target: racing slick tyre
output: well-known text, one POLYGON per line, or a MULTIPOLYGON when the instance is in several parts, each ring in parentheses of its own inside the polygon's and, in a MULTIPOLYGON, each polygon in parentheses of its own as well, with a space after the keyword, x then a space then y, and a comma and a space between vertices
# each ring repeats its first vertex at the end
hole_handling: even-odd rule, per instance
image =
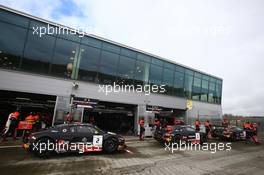
POLYGON ((232 143, 233 142, 236 142, 237 140, 236 135, 234 133, 231 138, 232 143))
POLYGON ((52 155, 53 152, 54 154, 54 151, 48 149, 48 145, 49 143, 54 144, 54 141, 48 138, 41 138, 35 141, 37 142, 34 142, 38 145, 38 149, 36 150, 32 150, 34 155, 36 155, 38 157, 43 158, 47 158, 52 155), (43 148, 42 146, 43 144, 43 148))
POLYGON ((178 134, 174 136, 173 141, 175 143, 179 143, 181 139, 181 135, 178 134))
POLYGON ((117 150, 118 145, 118 141, 114 138, 109 138, 105 140, 103 144, 103 150, 108 153, 111 153, 117 150))

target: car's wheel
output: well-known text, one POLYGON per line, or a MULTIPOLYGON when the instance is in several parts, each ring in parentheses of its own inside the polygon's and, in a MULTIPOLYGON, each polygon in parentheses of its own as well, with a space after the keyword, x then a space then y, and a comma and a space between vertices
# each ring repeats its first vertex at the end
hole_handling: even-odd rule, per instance
POLYGON ((109 138, 105 140, 103 146, 104 151, 108 153, 111 153, 117 150, 118 145, 118 141, 114 138, 109 138))
POLYGON ((179 143, 181 139, 181 135, 177 134, 178 135, 175 135, 173 139, 174 143, 179 143))
POLYGON ((47 144, 54 144, 54 141, 48 138, 41 138, 37 140, 36 140, 35 144, 37 144, 38 145, 36 150, 33 150, 33 152, 36 156, 41 158, 45 158, 49 157, 53 152, 54 154, 54 150, 50 150, 48 149, 49 145, 47 144))
POLYGON ((237 141, 236 134, 232 134, 231 140, 232 142, 236 142, 237 141))

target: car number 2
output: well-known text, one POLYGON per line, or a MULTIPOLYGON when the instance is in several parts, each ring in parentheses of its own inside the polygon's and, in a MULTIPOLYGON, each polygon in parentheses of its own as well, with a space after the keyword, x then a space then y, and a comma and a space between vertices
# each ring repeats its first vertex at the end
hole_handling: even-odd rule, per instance
POLYGON ((200 133, 195 133, 195 136, 196 140, 200 140, 200 133))
POLYGON ((102 146, 103 136, 101 135, 94 135, 93 138, 93 146, 102 146))

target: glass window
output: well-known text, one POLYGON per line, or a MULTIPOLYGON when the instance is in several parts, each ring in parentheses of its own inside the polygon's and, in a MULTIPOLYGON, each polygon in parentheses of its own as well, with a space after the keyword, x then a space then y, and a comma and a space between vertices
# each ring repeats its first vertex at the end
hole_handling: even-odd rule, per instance
POLYGON ((49 71, 49 67, 52 59, 52 55, 55 41, 55 37, 50 36, 48 35, 44 35, 41 37, 37 36, 39 35, 34 35, 30 32, 29 31, 27 42, 25 47, 24 56, 22 63, 21 69, 26 70, 31 72, 42 73, 47 74, 49 71))
POLYGON ((104 84, 108 85, 109 84, 113 84, 115 81, 117 68, 104 66, 101 66, 100 68, 100 72, 98 73, 99 81, 100 84, 104 84))
POLYGON ((135 75, 135 84, 138 84, 143 85, 148 83, 149 78, 149 74, 150 64, 145 62, 139 61, 136 62, 135 75))
POLYGON ((170 68, 168 69, 174 70, 175 66, 174 64, 168 62, 164 62, 164 67, 166 68, 170 68))
POLYGON ((113 84, 115 80, 117 71, 117 66, 119 58, 119 55, 117 54, 105 51, 102 51, 100 65, 100 73, 98 74, 100 83, 105 84, 113 84))
POLYGON ((101 61, 100 62, 102 63, 100 64, 104 66, 117 67, 119 56, 118 54, 110 53, 112 52, 102 51, 101 61))
POLYGON ((221 84, 219 83, 216 84, 216 102, 217 104, 221 104, 222 94, 222 81, 221 84))
POLYGON ((156 58, 152 58, 152 64, 157 64, 155 65, 163 66, 164 61, 163 63, 163 61, 156 58))
POLYGON ((0 67, 2 67, 12 69, 17 69, 19 66, 20 60, 21 55, 22 57, 24 44, 26 38, 26 34, 27 30, 10 24, 0 22, 0 26, 1 30, 0 35, 0 67))
POLYGON ((151 66, 150 73, 149 83, 152 84, 160 85, 162 82, 162 67, 158 66, 152 64, 151 66))
POLYGON ((164 68, 163 77, 163 84, 167 86, 165 86, 166 91, 164 92, 167 94, 171 94, 172 96, 173 92, 173 87, 174 75, 174 71, 169 69, 164 68))
MULTIPOLYGON (((79 35, 76 31, 71 31, 70 29, 66 28, 64 29, 60 29, 62 30, 58 31, 58 37, 61 38, 77 42, 80 42, 81 41, 81 37, 79 37, 83 35, 79 35)), ((51 32, 52 34, 52 30, 50 30, 51 32)))
POLYGON ((184 68, 180 66, 176 65, 176 71, 183 73, 185 72, 185 68, 184 68))
POLYGON ((187 69, 185 70, 185 74, 192 76, 194 75, 194 71, 187 69))
POLYGON ((147 62, 151 62, 151 57, 147 55, 139 54, 138 53, 137 59, 143 61, 147 62))
POLYGON ((184 87, 185 92, 185 96, 190 99, 192 94, 193 79, 193 76, 191 76, 187 74, 185 74, 184 87))
POLYGON ((133 58, 137 58, 137 53, 131 50, 125 48, 121 48, 121 55, 122 55, 133 58))
POLYGON ((202 75, 202 79, 209 81, 210 77, 206 75, 202 75))
POLYGON ((195 100, 200 100, 201 90, 201 79, 200 78, 196 78, 195 76, 192 89, 192 99, 195 100))
POLYGON ((119 54, 120 52, 120 47, 116 45, 105 42, 103 42, 103 49, 109 51, 119 54))
POLYGON ((211 82, 209 84, 209 91, 208 98, 208 102, 213 103, 215 103, 216 102, 215 97, 216 97, 215 88, 215 83, 211 82))
POLYGON ((128 57, 122 56, 120 58, 118 69, 118 83, 125 84, 123 85, 129 84, 133 84, 134 73, 135 67, 135 60, 128 57))
POLYGON ((81 80, 96 82, 97 82, 97 73, 100 56, 100 49, 83 45, 82 44, 80 51, 80 60, 78 72, 78 78, 81 80))
POLYGON ((201 79, 202 78, 202 74, 197 72, 196 73, 195 71, 194 76, 201 79))
POLYGON ((178 96, 183 97, 184 95, 184 74, 180 72, 177 72, 177 70, 174 74, 174 94, 178 96))
POLYGON ((75 79, 75 71, 77 60, 79 49, 79 44, 66 40, 58 38, 56 42, 55 50, 52 62, 51 74, 62 77, 75 79))
MULTIPOLYGON (((26 27, 28 27, 29 19, 28 19, 25 17, 20 16, 15 14, 11 12, 7 12, 7 11, 1 9, 0 12, 0 20, 3 21, 17 25, 24 27, 28 28, 26 27)), ((2 28, 1 29, 2 31, 2 28)))
POLYGON ((94 47, 101 48, 102 46, 102 41, 99 40, 91 37, 85 36, 81 39, 81 43, 94 47))
POLYGON ((207 102, 208 100, 208 94, 209 82, 206 80, 202 80, 201 96, 201 101, 203 101, 207 102))

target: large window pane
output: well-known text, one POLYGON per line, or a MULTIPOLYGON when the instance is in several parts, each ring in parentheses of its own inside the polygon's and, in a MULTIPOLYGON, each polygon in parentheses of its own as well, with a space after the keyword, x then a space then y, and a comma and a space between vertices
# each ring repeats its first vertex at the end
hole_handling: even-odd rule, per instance
POLYGON ((178 96, 183 97, 184 95, 184 74, 180 72, 175 72, 174 75, 174 94, 178 96))
POLYGON ((97 73, 99 61, 100 55, 100 49, 99 49, 92 47, 82 45, 80 51, 80 60, 78 72, 78 79, 82 80, 87 81, 97 82, 97 73))
POLYGON ((222 94, 222 83, 217 83, 216 86, 216 103, 221 104, 222 94))
POLYGON ((174 70, 175 69, 175 65, 171 63, 167 62, 165 62, 164 65, 165 68, 170 68, 168 69, 174 70))
POLYGON ((118 69, 118 83, 121 84, 133 84, 134 73, 135 67, 135 60, 124 56, 121 56, 120 59, 118 69))
POLYGON ((136 62, 135 75, 135 84, 138 84, 143 85, 148 83, 149 78, 149 74, 150 64, 148 63, 143 62, 139 61, 136 62))
POLYGON ((163 84, 167 86, 165 86, 166 91, 164 92, 167 94, 171 94, 172 96, 173 92, 173 88, 174 76, 174 71, 169 69, 164 69, 163 76, 163 84))
POLYGON ((139 54, 138 54, 137 58, 138 60, 147 62, 151 62, 151 57, 147 55, 139 54))
POLYGON ((100 68, 100 72, 98 76, 99 76, 99 83, 102 84, 113 84, 115 82, 116 72, 116 68, 104 66, 101 66, 100 68))
POLYGON ((208 100, 208 94, 209 82, 206 80, 202 80, 201 96, 201 101, 207 102, 208 100))
POLYGON ((184 87, 185 92, 185 96, 190 99, 191 99, 192 91, 193 80, 193 76, 191 76, 187 74, 185 74, 184 87))
POLYGON ((150 74, 149 83, 152 84, 161 85, 162 83, 162 67, 154 65, 151 65, 150 74))
MULTIPOLYGON (((3 21, 17 25, 24 27, 28 27, 29 20, 25 17, 20 16, 10 12, 5 11, 1 9, 0 12, 0 20, 3 21)), ((2 28, 1 29, 2 31, 2 28)))
POLYGON ((133 58, 137 58, 137 53, 131 50, 125 48, 121 48, 121 55, 122 55, 133 58))
POLYGON ((19 67, 20 57, 22 56, 24 44, 26 37, 26 29, 21 28, 16 26, 0 22, 0 26, 1 30, 0 35, 0 67, 2 67, 12 69, 16 69, 19 67))
POLYGON ((201 79, 200 78, 196 78, 195 76, 192 90, 192 99, 195 100, 200 100, 201 90, 201 79))
POLYGON ((62 77, 75 79, 75 69, 78 55, 79 49, 79 44, 66 40, 58 38, 56 42, 56 44, 54 56, 52 62, 52 67, 51 72, 53 75, 60 76, 62 77))
POLYGON ((159 66, 163 66, 163 62, 164 63, 162 60, 156 58, 152 58, 152 64, 155 64, 159 66))
POLYGON ((49 71, 49 66, 51 62, 52 58, 53 48, 54 48, 55 38, 51 36, 47 35, 42 35, 44 36, 40 37, 37 35, 33 35, 33 33, 29 32, 27 42, 25 48, 24 57, 22 61, 22 64, 21 68, 28 71, 32 72, 41 73, 47 74, 49 71))
POLYGON ((210 82, 209 85, 209 91, 208 98, 208 102, 213 103, 217 102, 216 101, 215 97, 216 99, 215 85, 215 83, 214 82, 210 82))
POLYGON ((85 36, 81 39, 81 43, 91 46, 99 48, 103 47, 102 46, 102 42, 101 41, 94 38, 88 37, 89 36, 85 36))
POLYGON ((119 56, 118 54, 113 53, 105 51, 102 51, 102 54, 100 64, 103 66, 117 67, 119 56))
POLYGON ((119 58, 119 55, 117 54, 105 51, 102 51, 100 64, 100 68, 99 79, 100 83, 105 84, 113 84, 115 80, 117 71, 117 66, 119 58))
POLYGON ((119 54, 120 52, 120 47, 116 45, 110 43, 104 42, 103 43, 103 49, 105 50, 119 54))

